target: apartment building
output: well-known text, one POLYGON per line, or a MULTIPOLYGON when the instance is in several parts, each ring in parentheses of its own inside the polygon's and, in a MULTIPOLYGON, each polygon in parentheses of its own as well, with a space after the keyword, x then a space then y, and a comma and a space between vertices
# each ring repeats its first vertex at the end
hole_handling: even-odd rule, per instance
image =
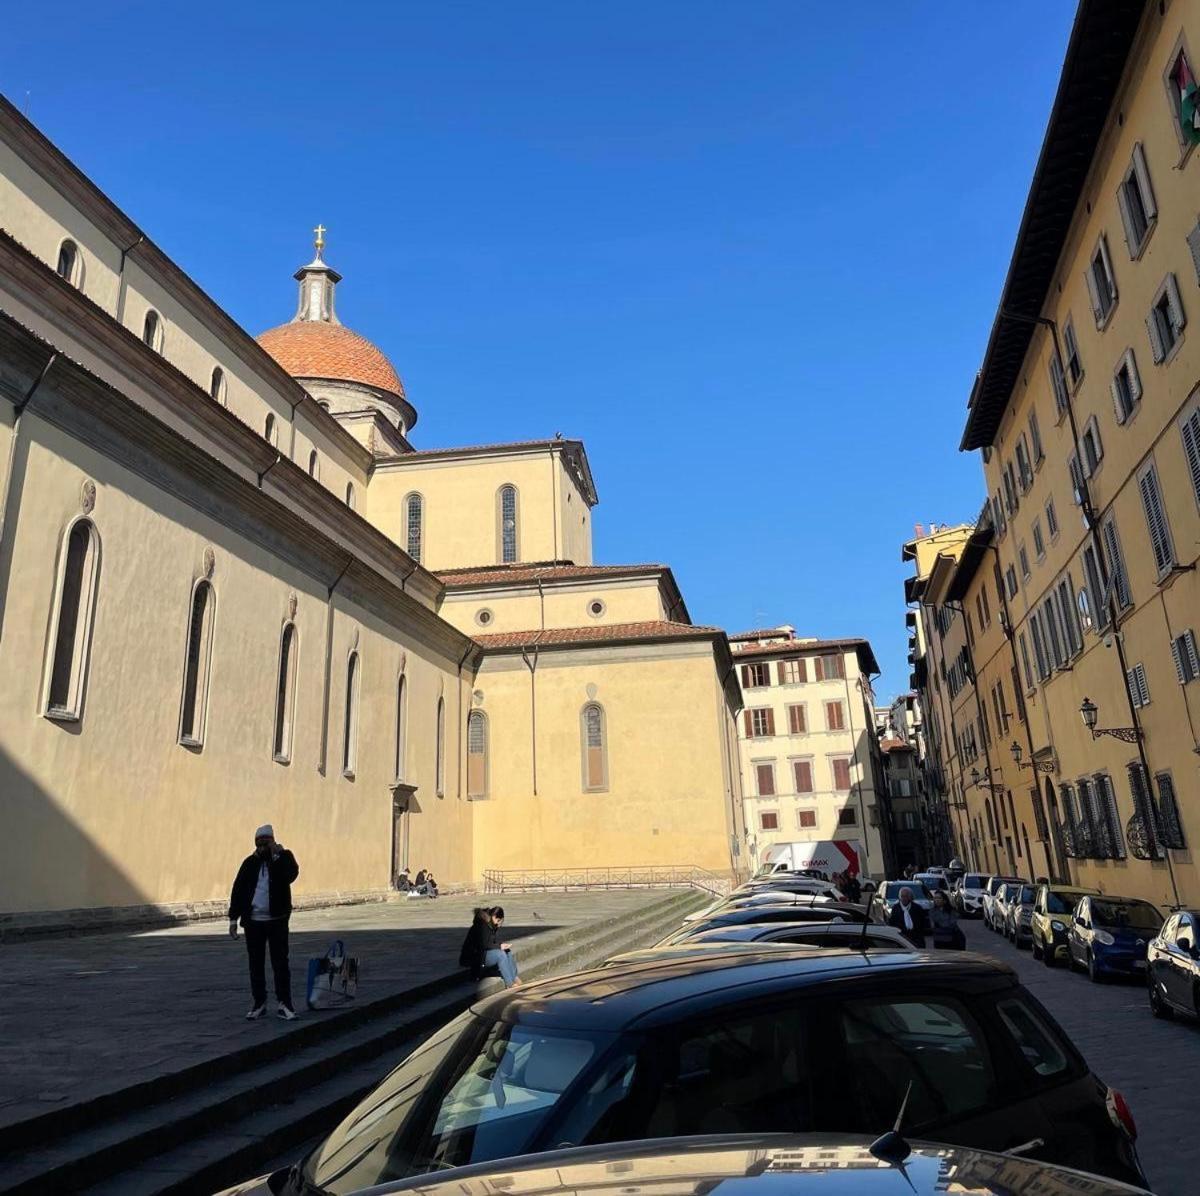
POLYGON ((752 862, 756 864, 773 843, 801 841, 849 840, 861 843, 861 874, 881 878, 886 870, 882 817, 883 769, 874 720, 874 695, 870 679, 880 671, 867 640, 798 638, 790 626, 734 634, 729 640, 743 691, 744 708, 738 730, 746 822, 752 862))
POLYGON ((1200 619, 1200 341, 1188 321, 1200 320, 1200 123, 1194 86, 1200 43, 1200 0, 1152 4, 1083 1, 1079 9, 1003 292, 970 401, 961 449, 981 451, 989 503, 939 586, 910 578, 936 623, 963 623, 958 639, 937 648, 949 671, 965 647, 970 673, 953 695, 937 675, 943 719, 954 723, 940 755, 955 788, 956 837, 964 833, 979 865, 1054 875, 1165 905, 1200 901, 1200 881, 1190 847, 1200 835, 1200 805, 1196 801, 1200 665, 1195 628, 1200 619))

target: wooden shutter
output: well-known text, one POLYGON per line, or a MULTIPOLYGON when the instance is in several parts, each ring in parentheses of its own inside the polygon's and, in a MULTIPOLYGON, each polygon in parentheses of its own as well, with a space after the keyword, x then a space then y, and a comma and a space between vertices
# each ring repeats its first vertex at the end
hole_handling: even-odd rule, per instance
POLYGON ((850 783, 850 774, 849 761, 845 759, 837 759, 833 761, 834 771, 835 788, 839 790, 849 790, 851 786, 850 783))
POLYGON ((798 680, 801 682, 807 682, 807 663, 806 659, 802 658, 796 661, 798 680))
POLYGON ((1138 480, 1157 570, 1160 576, 1169 569, 1174 562, 1174 554, 1156 474, 1153 468, 1148 468, 1138 480))
POLYGON ((1148 222, 1153 222, 1157 214, 1157 207, 1153 189, 1142 143, 1136 142, 1133 149, 1133 167, 1144 210, 1148 222))
POLYGON ((788 661, 779 661, 777 665, 777 670, 778 684, 782 686, 788 683, 786 671, 788 661))
POLYGON ((1119 370, 1110 381, 1110 388, 1116 422, 1120 425, 1124 423, 1126 417, 1120 383, 1120 375, 1119 370))
POLYGON ((1124 363, 1127 369, 1131 399, 1136 404, 1142 396, 1142 385, 1133 348, 1126 350, 1124 358, 1124 363))
POLYGON ((1167 276, 1166 283, 1166 293, 1173 323, 1177 334, 1186 327, 1186 315, 1183 307, 1182 300, 1175 275, 1172 273, 1167 276))
POLYGON ((769 736, 775 736, 774 710, 768 707, 765 712, 767 728, 766 734, 769 736))
POLYGON ((774 780, 774 766, 766 762, 756 766, 759 796, 775 796, 776 792, 774 780))
POLYGON ((793 767, 795 786, 797 793, 811 793, 813 788, 811 761, 793 761, 793 767))
POLYGON ((1192 630, 1187 630, 1181 638, 1182 646, 1190 672, 1190 679, 1195 679, 1200 676, 1200 653, 1198 653, 1196 637, 1192 630))
POLYGON ((1183 636, 1175 638, 1171 642, 1171 650, 1173 661, 1175 665, 1179 683, 1182 685, 1187 683, 1188 678, 1185 672, 1182 648, 1182 644, 1183 636))
POLYGON ((1180 426, 1182 442, 1197 503, 1200 502, 1200 408, 1196 408, 1180 426))
POLYGON ((792 705, 788 707, 789 725, 789 732, 792 734, 801 734, 807 731, 805 715, 805 707, 802 705, 792 705))
POLYGON ((741 668, 741 675, 743 688, 751 688, 753 684, 751 678, 751 673, 750 666, 744 664, 741 668))
POLYGON ((1049 369, 1057 412, 1061 413, 1065 409, 1067 402, 1067 395, 1065 379, 1060 361, 1056 353, 1051 359, 1049 369))
POLYGON ((1153 305, 1146 319, 1146 325, 1152 349, 1152 355, 1155 363, 1161 363, 1165 355, 1165 350, 1160 329, 1158 325, 1157 309, 1153 305))
POLYGON ((1101 300, 1094 272, 1094 259, 1089 261, 1084 273, 1095 322, 1098 326, 1103 322, 1104 314, 1101 304, 1101 300))
POLYGON ((1196 226, 1188 233, 1186 238, 1192 257, 1197 276, 1197 281, 1200 282, 1200 221, 1198 221, 1196 226))
POLYGON ((753 738, 753 726, 752 711, 746 710, 744 713, 744 721, 746 738, 753 738))
POLYGON ((1118 299, 1118 289, 1105 234, 1101 236, 1099 242, 1100 257, 1102 262, 1110 295, 1108 312, 1118 299))
POLYGON ((1129 180, 1123 179, 1118 186, 1117 195, 1124 236, 1130 258, 1135 259, 1141 242, 1134 225, 1128 192, 1129 180))
POLYGON ((824 680, 823 667, 823 658, 819 656, 813 658, 814 670, 814 678, 817 682, 824 680))

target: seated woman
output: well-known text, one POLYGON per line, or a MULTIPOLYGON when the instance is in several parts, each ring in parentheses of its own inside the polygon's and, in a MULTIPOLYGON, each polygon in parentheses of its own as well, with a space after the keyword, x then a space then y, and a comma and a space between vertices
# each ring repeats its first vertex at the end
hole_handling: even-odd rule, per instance
POLYGON ((521 983, 516 962, 509 943, 501 941, 500 928, 504 919, 503 907, 480 907, 475 909, 473 922, 467 933, 460 954, 460 965, 469 969, 474 979, 481 979, 487 969, 496 968, 506 987, 512 987, 521 983))

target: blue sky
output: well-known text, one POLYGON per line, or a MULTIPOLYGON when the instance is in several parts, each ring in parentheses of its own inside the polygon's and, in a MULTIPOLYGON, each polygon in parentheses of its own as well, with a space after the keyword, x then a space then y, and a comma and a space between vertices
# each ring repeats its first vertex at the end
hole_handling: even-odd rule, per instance
POLYGON ((421 415, 413 437, 421 448, 563 434, 585 440, 601 497, 595 520, 596 560, 670 562, 696 620, 735 629, 791 621, 803 635, 869 637, 881 662, 880 697, 908 687, 900 547, 916 523, 969 521, 983 501, 979 460, 956 452, 971 382, 982 356, 1075 11, 1069 0, 851 6, 788 2, 324 3, 107 4, 11 5, 0 88, 252 333, 291 316, 294 270, 310 255, 313 224, 329 227, 327 257, 343 274, 338 313, 392 356, 421 415))

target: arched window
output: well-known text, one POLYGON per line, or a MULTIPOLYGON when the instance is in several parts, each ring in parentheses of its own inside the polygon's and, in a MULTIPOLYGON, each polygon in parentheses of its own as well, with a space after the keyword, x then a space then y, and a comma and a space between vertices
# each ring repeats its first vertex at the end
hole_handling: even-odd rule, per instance
POLYGON ((77 245, 71 239, 65 239, 60 246, 56 267, 56 271, 61 278, 75 286, 80 286, 81 260, 77 245))
POLYGON ((347 664, 343 748, 343 774, 349 777, 354 777, 356 764, 359 717, 359 655, 357 651, 352 651, 349 656, 347 664))
POLYGON ((405 519, 406 549, 410 557, 419 564, 422 563, 423 533, 423 499, 421 495, 414 493, 407 496, 405 500, 405 519))
POLYGON ((150 347, 156 351, 161 351, 162 343, 162 326, 160 317, 156 311, 149 309, 144 318, 142 339, 150 347))
POLYGON ((187 637, 179 741, 188 746, 202 746, 205 734, 211 658, 212 632, 215 613, 215 597, 212 586, 207 580, 200 580, 193 590, 187 637))
POLYGON ((436 752, 435 769, 435 792, 438 797, 444 796, 445 788, 445 718, 444 699, 439 697, 436 712, 436 729, 435 748, 436 752))
POLYGON ((608 786, 606 735, 606 722, 604 710, 598 703, 589 703, 582 708, 581 720, 583 789, 587 792, 605 791, 608 786))
POLYGON ((65 539, 54 609, 54 623, 50 640, 52 651, 47 672, 45 713, 53 719, 74 720, 81 717, 96 600, 99 565, 99 540, 93 524, 88 519, 78 519, 70 528, 65 539))
POLYGON ((401 781, 405 780, 406 762, 407 708, 407 690, 405 677, 401 675, 398 680, 397 693, 395 735, 395 781, 401 781))
POLYGON ((467 794, 469 799, 480 799, 486 797, 488 786, 488 732, 486 715, 480 710, 472 710, 468 716, 467 729, 467 794))
POLYGON ((310 476, 319 481, 320 467, 318 454, 315 449, 310 452, 308 471, 310 476))
POLYGON ((226 379, 223 369, 218 366, 213 369, 210 381, 210 396, 215 400, 225 406, 226 401, 226 379))
POLYGON ((290 762, 292 749, 296 678, 298 659, 298 641, 295 625, 289 622, 284 626, 281 636, 276 698, 273 755, 274 759, 282 763, 290 762))
POLYGON ((346 504, 352 511, 356 509, 356 495, 354 486, 352 482, 348 482, 346 488, 346 504))
POLYGON ((268 413, 264 426, 264 437, 272 446, 276 446, 276 419, 274 413, 268 413))
POLYGON ((497 534, 499 550, 499 558, 502 563, 510 563, 518 561, 518 495, 515 486, 506 483, 497 491, 497 534))

